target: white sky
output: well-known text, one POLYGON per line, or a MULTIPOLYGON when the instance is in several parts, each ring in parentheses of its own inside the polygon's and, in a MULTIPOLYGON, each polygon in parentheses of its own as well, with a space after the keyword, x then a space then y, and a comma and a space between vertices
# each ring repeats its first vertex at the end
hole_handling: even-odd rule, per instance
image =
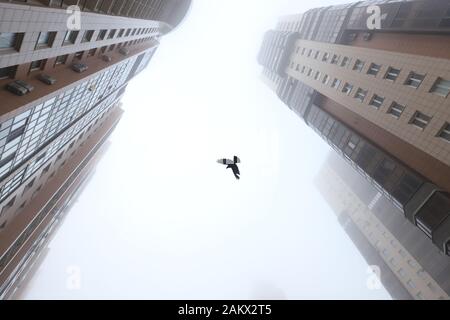
POLYGON ((345 2, 341 1, 306 1, 214 0, 194 0, 190 13, 182 25, 164 38, 148 68, 129 84, 124 103, 125 115, 111 138, 111 147, 99 164, 95 173, 51 243, 48 253, 26 290, 25 299, 133 298, 140 299, 237 299, 260 298, 313 299, 391 299, 385 289, 371 290, 367 288, 367 264, 340 226, 334 214, 323 201, 312 183, 330 148, 291 111, 279 101, 275 94, 260 80, 261 69, 256 60, 263 33, 273 27, 281 14, 303 12, 312 7, 345 2), (237 182, 231 172, 215 162, 218 158, 236 155, 241 158, 241 180, 237 182), (80 288, 70 286, 75 271, 80 277, 80 288))

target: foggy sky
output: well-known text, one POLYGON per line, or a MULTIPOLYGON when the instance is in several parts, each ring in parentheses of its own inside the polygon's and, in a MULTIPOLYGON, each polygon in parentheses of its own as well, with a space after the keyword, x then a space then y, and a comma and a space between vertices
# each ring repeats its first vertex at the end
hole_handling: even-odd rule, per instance
POLYGON ((310 8, 344 1, 319 1, 195 0, 188 16, 182 25, 164 38, 148 68, 129 84, 124 101, 125 115, 111 138, 111 145, 92 178, 51 243, 47 255, 27 289, 24 298, 31 299, 121 298, 126 299, 235 299, 259 298, 294 299, 391 299, 385 289, 369 290, 366 286, 368 266, 317 191, 312 183, 330 148, 292 112, 260 81, 261 67, 255 62, 264 31, 275 26, 278 15, 303 12, 310 8), (215 162, 218 158, 236 155, 241 158, 241 180, 237 182, 231 172, 215 162), (81 288, 74 288, 70 284, 79 271, 81 288))

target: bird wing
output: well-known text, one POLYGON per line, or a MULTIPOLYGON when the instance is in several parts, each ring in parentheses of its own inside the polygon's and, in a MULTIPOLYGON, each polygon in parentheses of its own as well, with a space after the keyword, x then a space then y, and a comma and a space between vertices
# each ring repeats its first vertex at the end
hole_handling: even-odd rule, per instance
POLYGON ((240 175, 240 172, 238 166, 235 164, 228 166, 231 167, 233 171, 234 174, 240 175))
POLYGON ((229 165, 234 164, 234 161, 229 159, 224 158, 222 159, 217 160, 217 163, 225 165, 229 165))

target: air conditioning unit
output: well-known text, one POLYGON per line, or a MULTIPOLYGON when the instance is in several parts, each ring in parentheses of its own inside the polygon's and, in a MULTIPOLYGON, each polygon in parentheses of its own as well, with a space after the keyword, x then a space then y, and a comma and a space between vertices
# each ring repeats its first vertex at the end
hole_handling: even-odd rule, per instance
POLYGON ((72 70, 76 72, 81 73, 87 70, 88 68, 88 66, 84 64, 80 63, 77 63, 72 65, 72 70))
POLYGON ((12 93, 13 93, 19 96, 22 96, 34 90, 34 87, 31 85, 21 80, 16 80, 6 85, 6 89, 12 93))
POLYGON ((107 62, 111 62, 112 60, 112 58, 111 57, 107 55, 103 55, 102 58, 103 61, 107 62))
POLYGON ((119 53, 121 53, 121 54, 126 56, 129 55, 130 52, 129 49, 122 47, 124 48, 120 48, 119 53))
POLYGON ((52 85, 56 83, 56 79, 46 74, 40 74, 37 79, 44 83, 48 85, 52 85))
POLYGON ((367 32, 363 34, 363 39, 366 41, 368 41, 372 39, 373 34, 369 32, 367 32))

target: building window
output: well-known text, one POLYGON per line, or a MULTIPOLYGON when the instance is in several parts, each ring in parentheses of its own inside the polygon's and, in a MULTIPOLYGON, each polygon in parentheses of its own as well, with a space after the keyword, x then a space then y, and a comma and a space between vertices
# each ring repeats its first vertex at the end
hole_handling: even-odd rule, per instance
POLYGON ((306 69, 306 66, 303 66, 301 72, 302 73, 304 73, 306 69))
POLYGON ((68 58, 68 55, 60 55, 62 56, 58 56, 55 61, 55 65, 58 65, 65 64, 68 58))
POLYGON ((372 62, 367 72, 367 74, 373 75, 376 76, 380 70, 381 68, 381 66, 377 64, 373 63, 372 62))
POLYGON ((393 102, 387 112, 387 113, 392 115, 396 118, 398 119, 401 115, 403 112, 405 108, 405 106, 403 106, 397 103, 398 102, 393 102))
POLYGON ((382 105, 384 101, 385 98, 374 94, 369 104, 369 105, 373 106, 377 109, 379 109, 382 105))
POLYGON ((105 53, 108 47, 109 46, 103 46, 104 47, 101 47, 100 51, 103 55, 105 53))
POLYGON ((46 60, 36 60, 31 63, 30 66, 29 72, 37 71, 39 70, 43 70, 45 68, 46 60))
POLYGON ((385 79, 393 81, 395 81, 398 77, 400 73, 400 70, 392 67, 389 67, 385 75, 385 79))
POLYGON ((128 37, 130 35, 131 31, 130 27, 129 30, 128 28, 125 36, 128 37))
POLYGON ((28 191, 28 190, 32 188, 35 182, 36 178, 33 179, 25 186, 24 193, 28 191))
POLYGON ((444 139, 449 142, 450 142, 450 123, 446 122, 442 128, 439 132, 437 136, 444 139))
POLYGON ((354 135, 353 134, 347 143, 346 147, 344 149, 344 153, 350 157, 353 153, 357 146, 360 142, 360 138, 358 136, 354 135))
POLYGON ((423 129, 427 126, 431 119, 432 118, 418 111, 416 111, 412 118, 411 117, 410 123, 422 129, 423 129))
POLYGON ((307 74, 307 76, 311 76, 311 75, 313 71, 312 67, 311 69, 310 67, 307 74))
POLYGON ((13 78, 15 77, 16 69, 17 71, 17 66, 12 66, 8 67, 0 68, 0 80, 2 79, 13 78))
POLYGON ((5 172, 5 170, 9 169, 16 155, 16 152, 13 152, 13 153, 4 158, 5 159, 0 160, 0 176, 2 176, 5 172))
POLYGON ((84 34, 82 40, 83 43, 88 42, 90 42, 92 39, 94 32, 94 30, 86 30, 84 34))
POLYGON ((311 49, 309 49, 307 56, 308 57, 310 57, 312 53, 313 50, 311 49))
POLYGON ((323 77, 322 82, 322 83, 326 85, 327 84, 329 80, 329 76, 327 74, 323 77))
POLYGON ((300 71, 300 66, 301 65, 297 64, 295 69, 296 71, 300 71))
POLYGON ((56 36, 56 32, 41 32, 39 35, 35 48, 35 49, 39 49, 52 47, 53 43, 54 40, 56 36))
POLYGON ((5 209, 6 208, 10 209, 9 208, 13 207, 14 203, 15 203, 16 197, 14 197, 5 205, 5 209))
POLYGON ((324 62, 328 61, 329 57, 329 53, 325 52, 322 58, 323 63, 324 62))
POLYGON ((125 32, 125 29, 120 29, 118 36, 120 38, 121 36, 122 38, 125 32))
POLYGON ((405 85, 410 86, 414 88, 418 88, 421 84, 423 80, 425 77, 425 75, 418 74, 414 72, 411 72, 405 82, 405 85))
POLYGON ((364 100, 367 94, 367 90, 364 90, 360 88, 359 87, 355 95, 355 98, 361 102, 361 104, 364 100))
POLYGON ((21 34, 17 33, 9 33, 1 32, 0 35, 0 50, 14 49, 18 51, 19 50, 21 34))
POLYGON ((79 32, 80 31, 75 31, 71 30, 73 31, 67 31, 63 42, 63 45, 69 45, 74 44, 78 36, 79 32))
POLYGON ((107 30, 103 29, 104 30, 100 30, 99 35, 98 33, 97 41, 102 40, 104 40, 106 36, 107 30))
POLYGON ((334 54, 331 60, 331 64, 336 64, 338 63, 339 57, 338 55, 334 54))
POLYGON ((344 88, 343 86, 342 92, 348 95, 350 94, 353 88, 353 85, 349 84, 350 83, 345 83, 344 88))
POLYGON ((319 71, 316 71, 314 78, 316 80, 318 80, 321 74, 319 71))
POLYGON ((331 86, 333 88, 337 89, 339 86, 341 82, 341 80, 340 80, 336 78, 335 78, 332 83, 331 86))
POLYGON ((350 61, 351 60, 347 57, 344 57, 341 63, 341 67, 347 67, 350 61))
POLYGON ((450 92, 450 82, 449 80, 445 80, 441 78, 438 78, 434 84, 430 91, 431 92, 444 97, 447 97, 450 92))
POLYGON ((364 61, 357 59, 353 67, 353 70, 361 72, 364 67, 365 63, 364 61))
POLYGON ((96 53, 97 48, 92 48, 94 49, 89 50, 87 56, 90 57, 95 55, 96 53))
POLYGON ((117 30, 115 29, 113 29, 109 32, 108 39, 113 39, 115 35, 117 30))
POLYGON ((78 51, 80 52, 76 52, 73 59, 75 60, 79 60, 78 61, 82 59, 84 52, 85 51, 78 51))
POLYGON ((318 50, 315 52, 314 59, 318 59, 318 57, 320 53, 320 51, 318 50))

